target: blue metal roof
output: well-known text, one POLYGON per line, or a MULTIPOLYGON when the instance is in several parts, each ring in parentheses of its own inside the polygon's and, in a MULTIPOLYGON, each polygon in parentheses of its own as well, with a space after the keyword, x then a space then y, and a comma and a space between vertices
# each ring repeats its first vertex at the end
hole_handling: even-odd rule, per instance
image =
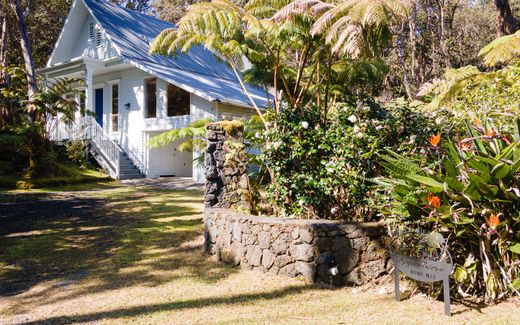
MULTIPOLYGON (((212 52, 202 46, 194 46, 186 53, 180 53, 175 57, 169 56, 153 55, 148 53, 150 44, 157 35, 165 29, 175 27, 171 23, 134 11, 126 9, 105 0, 82 0, 94 17, 109 36, 120 54, 122 59, 147 72, 208 100, 239 105, 252 106, 229 65, 216 57, 212 52)), ((263 88, 248 84, 247 88, 258 107, 266 107, 266 92, 263 88)))

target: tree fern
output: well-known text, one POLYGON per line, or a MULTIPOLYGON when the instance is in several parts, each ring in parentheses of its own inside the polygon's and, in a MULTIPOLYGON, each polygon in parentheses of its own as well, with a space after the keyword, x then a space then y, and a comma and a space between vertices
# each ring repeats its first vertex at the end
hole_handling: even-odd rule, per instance
POLYGON ((483 59, 484 64, 488 66, 494 66, 502 64, 511 62, 513 59, 517 58, 520 53, 520 31, 517 31, 515 34, 503 36, 498 38, 494 40, 483 48, 481 50, 479 54, 483 59))

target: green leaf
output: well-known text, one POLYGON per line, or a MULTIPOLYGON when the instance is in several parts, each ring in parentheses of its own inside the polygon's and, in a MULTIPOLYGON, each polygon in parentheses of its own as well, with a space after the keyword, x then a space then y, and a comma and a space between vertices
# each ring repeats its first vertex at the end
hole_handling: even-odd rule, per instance
POLYGON ((480 172, 480 173, 487 174, 490 172, 489 168, 483 163, 473 159, 468 161, 468 165, 472 168, 480 172))
POLYGON ((508 251, 509 250, 514 253, 516 254, 520 254, 520 242, 519 242, 517 243, 516 243, 508 247, 508 251))
POLYGON ((498 179, 501 179, 508 175, 510 171, 510 166, 504 163, 499 163, 501 164, 498 164, 492 169, 491 174, 494 177, 498 179))
POLYGON ((463 268, 459 266, 460 267, 457 267, 454 273, 454 278, 456 282, 460 283, 464 283, 468 277, 468 275, 467 271, 463 268))
POLYGON ((520 288, 520 278, 515 279, 512 283, 512 287, 516 290, 519 290, 520 288))
POLYGON ((442 192, 443 190, 443 184, 432 178, 418 175, 406 175, 406 177, 412 180, 427 186, 431 188, 434 192, 442 192))

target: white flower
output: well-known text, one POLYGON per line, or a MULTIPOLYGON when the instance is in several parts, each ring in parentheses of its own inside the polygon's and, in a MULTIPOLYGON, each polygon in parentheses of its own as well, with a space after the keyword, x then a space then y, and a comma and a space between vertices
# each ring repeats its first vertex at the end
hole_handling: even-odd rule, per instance
POLYGON ((436 120, 435 118, 435 123, 439 125, 442 123, 442 119, 441 118, 437 118, 436 120))
POLYGON ((316 130, 319 130, 320 129, 319 125, 317 125, 313 128, 316 130))
POLYGON ((355 135, 359 138, 363 138, 363 133, 361 132, 359 132, 355 135))
POLYGON ((379 131, 380 130, 384 128, 382 125, 377 125, 375 129, 379 131))
POLYGON ((261 134, 258 132, 256 132, 255 135, 256 138, 261 138, 261 134))
POLYGON ((270 122, 266 122, 265 124, 267 127, 271 127, 271 123, 270 122))
POLYGON ((330 168, 326 168, 327 172, 329 173, 333 173, 334 171, 334 169, 329 167, 330 168))
POLYGON ((352 116, 349 116, 348 120, 352 123, 356 123, 357 121, 357 117, 354 115, 350 115, 352 116))
POLYGON ((356 133, 360 132, 360 129, 356 124, 353 129, 354 133, 356 133))
POLYGON ((304 121, 303 123, 302 121, 302 126, 304 129, 308 129, 309 125, 308 122, 304 121))
POLYGON ((277 141, 273 143, 273 147, 274 149, 278 149, 281 145, 281 142, 279 141, 277 141))

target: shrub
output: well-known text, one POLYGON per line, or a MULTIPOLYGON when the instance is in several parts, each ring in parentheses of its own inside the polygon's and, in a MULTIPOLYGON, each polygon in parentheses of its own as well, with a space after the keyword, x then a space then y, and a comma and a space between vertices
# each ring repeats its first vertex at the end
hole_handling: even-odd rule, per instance
POLYGON ((393 148, 400 152, 407 152, 415 147, 415 142, 422 142, 426 135, 432 130, 428 120, 413 111, 412 107, 403 101, 396 102, 386 107, 369 100, 363 102, 340 104, 336 105, 329 114, 329 120, 323 122, 317 109, 302 110, 297 113, 289 110, 282 111, 278 119, 278 125, 265 134, 266 147, 261 157, 271 170, 274 181, 267 189, 268 197, 276 207, 279 214, 285 216, 338 219, 342 218, 363 217, 368 218, 374 211, 369 208, 373 199, 372 190, 373 184, 369 179, 380 174, 380 168, 377 162, 377 153, 385 146, 393 148))
POLYGON ((86 142, 82 140, 72 140, 65 143, 65 149, 68 160, 70 161, 79 167, 85 168, 87 165, 87 151, 86 142))
POLYGON ((408 158, 391 151, 382 156, 382 164, 390 175, 379 180, 380 186, 393 196, 394 200, 386 209, 390 223, 400 226, 439 232, 449 239, 451 252, 456 268, 454 275, 458 291, 462 296, 473 294, 483 297, 487 301, 497 300, 520 288, 520 172, 520 120, 516 120, 516 135, 512 136, 501 132, 491 123, 482 123, 476 118, 472 125, 467 121, 467 131, 470 136, 464 139, 442 140, 440 134, 431 137, 429 147, 424 149, 428 154, 408 158))

